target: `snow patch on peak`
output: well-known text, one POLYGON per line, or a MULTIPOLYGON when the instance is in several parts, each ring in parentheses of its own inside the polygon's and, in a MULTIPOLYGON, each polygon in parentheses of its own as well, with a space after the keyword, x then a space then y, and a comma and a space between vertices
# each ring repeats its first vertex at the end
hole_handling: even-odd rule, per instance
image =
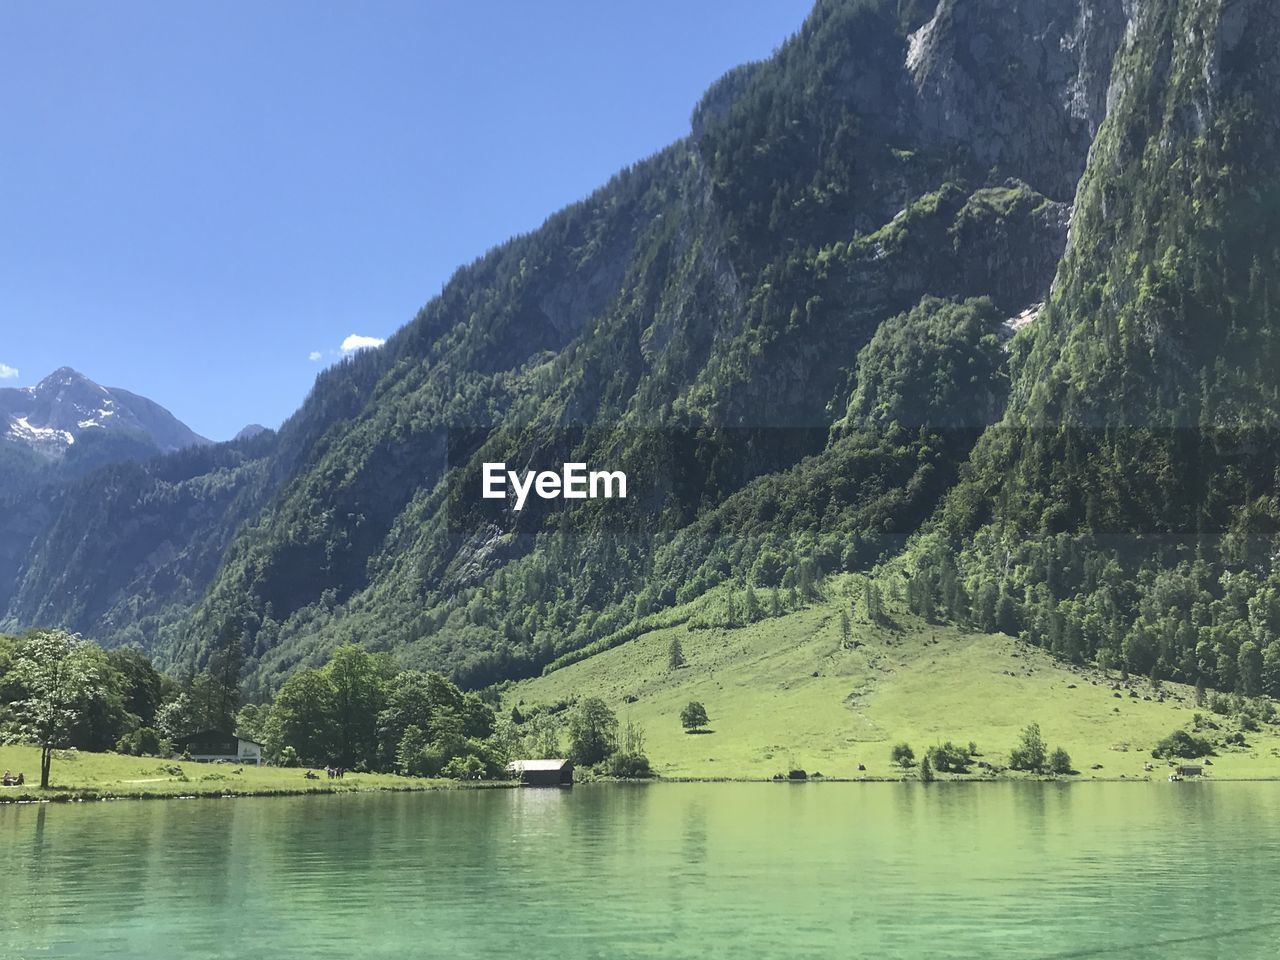
POLYGON ((75 437, 68 431, 50 427, 40 427, 31 425, 26 417, 15 417, 10 420, 9 434, 15 438, 39 445, 58 444, 69 446, 75 443, 75 437))

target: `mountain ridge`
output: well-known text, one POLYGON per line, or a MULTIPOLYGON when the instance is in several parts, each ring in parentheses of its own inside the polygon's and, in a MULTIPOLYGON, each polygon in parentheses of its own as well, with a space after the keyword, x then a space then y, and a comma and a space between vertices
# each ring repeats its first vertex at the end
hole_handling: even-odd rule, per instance
MULTIPOLYGON (((10 623, 58 622, 116 642, 137 641, 170 665, 200 665, 216 653, 235 655, 255 696, 349 640, 477 686, 525 676, 632 638, 676 606, 706 597, 699 623, 722 627, 805 605, 836 571, 883 572, 884 589, 908 591, 912 611, 1026 635, 1065 657, 1104 656, 1159 675, 1234 685, 1219 665, 1260 656, 1276 637, 1256 560, 1245 600, 1200 576, 1203 640, 1159 640, 1172 627, 1155 616, 1159 567, 1126 566, 1091 543, 1042 555, 1018 543, 1043 534, 1087 538, 1107 503, 1127 536, 1167 531, 1139 500, 1176 485, 1147 466, 1185 462, 1145 434, 1108 439, 1103 452, 1050 431, 1018 438, 1020 417, 1054 426, 1062 402, 1122 411, 1144 376, 1186 398, 1193 382, 1228 397, 1261 396, 1247 411, 1270 417, 1270 315, 1258 312, 1272 260, 1240 272, 1209 183, 1235 204, 1259 184, 1263 208, 1249 222, 1251 242, 1268 252, 1275 238, 1265 122, 1256 143, 1243 133, 1251 102, 1275 93, 1276 71, 1260 43, 1275 34, 1275 14, 1254 0, 1040 0, 920 3, 820 0, 802 29, 770 59, 729 73, 695 107, 690 136, 624 171, 596 193, 465 267, 384 347, 326 369, 296 414, 274 434, 109 472, 60 505, 7 608, 10 623), (477 511, 463 494, 483 459, 536 464, 569 459, 631 469, 645 495, 609 510, 477 511), (1229 317, 1185 296, 1216 269, 1223 298, 1253 305, 1229 317), (140 502, 184 505, 117 532, 101 518, 126 514, 140 502), (1155 336, 1161 330, 1196 332, 1205 317, 1220 317, 1235 338, 1155 336), (1126 317, 1124 350, 1094 329, 1126 317), (1107 464, 1107 483, 1086 503, 1091 466, 1107 464), (1179 236, 1197 245, 1184 261, 1166 251, 1179 236), (1178 199, 1190 181, 1207 221, 1178 199), (78 549, 93 523, 104 541, 93 552, 78 549), (1247 608, 1247 642, 1229 611, 1247 608)), ((1222 487, 1211 519, 1265 545, 1271 509, 1265 457, 1243 457, 1222 487)), ((1171 404, 1137 408, 1154 429, 1171 404)))
POLYGON ((195 433, 158 403, 127 390, 102 386, 72 368, 63 366, 45 377, 32 388, 0 388, 0 415, 8 419, 5 439, 26 444, 43 455, 52 458, 60 457, 89 431, 111 434, 130 434, 152 444, 159 454, 212 442, 195 433))

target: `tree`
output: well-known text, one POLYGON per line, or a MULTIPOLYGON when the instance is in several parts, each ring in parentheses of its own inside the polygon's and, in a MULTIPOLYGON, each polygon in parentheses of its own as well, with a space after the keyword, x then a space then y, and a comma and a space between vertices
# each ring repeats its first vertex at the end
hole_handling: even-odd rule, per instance
POLYGON ((292 746, 302 762, 312 765, 328 762, 334 744, 333 707, 335 692, 333 684, 324 672, 316 670, 301 670, 291 675, 278 690, 273 706, 269 724, 268 751, 277 754, 286 746, 292 746))
POLYGON ((1253 641, 1247 641, 1240 646, 1238 656, 1238 688, 1245 696, 1252 697, 1260 695, 1263 691, 1263 666, 1264 662, 1262 652, 1253 641))
POLYGON ((1072 773, 1072 764, 1071 759, 1067 751, 1063 747, 1058 747, 1053 750, 1048 759, 1048 767, 1051 773, 1060 775, 1064 775, 1072 773))
POLYGON ((234 726, 236 732, 255 740, 262 742, 264 738, 264 732, 269 721, 270 705, 246 704, 236 715, 234 726))
POLYGON ((224 683, 225 678, 209 671, 204 671, 193 678, 187 691, 190 707, 191 728, 187 734, 205 731, 231 732, 237 699, 224 683))
POLYGON ((739 626, 739 615, 738 608, 733 591, 729 590, 726 594, 725 605, 726 626, 731 627, 735 627, 739 626))
POLYGON ((569 720, 570 754, 575 763, 586 766, 601 762, 615 752, 617 743, 617 717, 600 698, 588 698, 580 703, 572 712, 569 720))
POLYGON ((460 715, 462 720, 464 733, 467 737, 481 740, 486 739, 492 735, 497 717, 492 707, 476 692, 464 693, 460 715))
POLYGON ((1047 749, 1038 724, 1033 722, 1025 728, 1018 746, 1011 751, 1010 758, 1010 765, 1011 769, 1037 772, 1044 771, 1047 760, 1047 749))
POLYGON ((1280 640, 1273 640, 1264 649, 1262 655, 1262 683, 1264 691, 1271 697, 1280 697, 1280 640))
POLYGON ((674 670, 678 669, 686 665, 686 661, 683 653, 682 646, 678 638, 673 638, 669 647, 668 654, 668 665, 669 669, 674 670))
POLYGON ((140 725, 144 727, 152 726, 162 701, 162 678, 146 655, 135 649, 125 648, 108 652, 106 656, 110 668, 121 676, 124 709, 137 717, 140 725))
POLYGON ((680 719, 682 726, 686 732, 695 732, 704 728, 709 724, 709 718, 705 706, 700 702, 691 700, 681 712, 680 719))
POLYGON ((156 715, 156 726, 161 735, 175 745, 197 731, 194 709, 189 695, 184 692, 177 695, 159 708, 156 715))
POLYGON ((645 733, 643 727, 635 723, 629 716, 622 731, 621 744, 621 752, 631 755, 643 754, 645 746, 645 733))
POLYGON ((609 768, 610 775, 622 779, 642 779, 652 776, 650 762, 644 752, 645 737, 643 728, 628 718, 622 732, 620 748, 610 759, 609 768))
POLYGON ((848 613, 842 609, 840 615, 840 635, 842 648, 848 648, 851 641, 851 625, 848 613))
POLYGON ((526 756, 536 759, 550 759, 563 757, 560 736, 560 731, 554 717, 544 712, 540 712, 527 720, 523 727, 522 749, 526 756))
POLYGON ((929 783, 935 780, 933 769, 927 754, 921 761, 920 772, 920 778, 923 783, 929 783))
POLYGON ((428 762, 427 753, 429 742, 427 736, 419 726, 412 724, 406 728, 398 746, 396 754, 396 771, 404 776, 426 776, 425 768, 428 762))
POLYGON ((335 759, 340 765, 349 766, 362 761, 369 763, 374 761, 377 743, 377 720, 385 699, 384 678, 386 672, 385 655, 375 655, 354 644, 339 646, 323 671, 332 687, 332 722, 335 759))
POLYGON ((229 729, 234 719, 234 715, 240 704, 240 680, 244 665, 246 645, 249 641, 245 631, 235 618, 229 617, 223 623, 218 639, 216 648, 210 657, 207 668, 203 675, 206 689, 204 701, 205 722, 201 725, 206 729, 223 731, 229 729))
POLYGON ((915 755, 913 750, 910 745, 904 742, 894 746, 891 751, 891 762, 905 768, 912 767, 915 763, 915 755))
POLYGON ((415 726, 425 733, 430 731, 432 717, 440 706, 461 705, 461 696, 454 697, 455 688, 447 679, 416 671, 403 671, 387 683, 384 707, 377 718, 381 762, 384 766, 395 765, 400 743, 410 726, 415 726))
POLYGON ((48 789, 53 750, 66 746, 86 702, 102 695, 103 685, 99 662, 90 645, 61 631, 37 631, 24 638, 13 666, 14 679, 24 691, 24 698, 13 705, 20 735, 36 742, 41 749, 40 787, 48 789))
POLYGON ((880 587, 869 578, 864 581, 864 605, 866 618, 869 622, 878 623, 882 622, 884 618, 880 587))

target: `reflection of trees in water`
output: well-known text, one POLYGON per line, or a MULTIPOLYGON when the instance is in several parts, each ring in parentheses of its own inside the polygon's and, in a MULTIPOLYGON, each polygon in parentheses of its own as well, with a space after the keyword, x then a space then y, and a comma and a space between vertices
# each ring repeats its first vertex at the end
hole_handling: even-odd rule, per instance
MULTIPOLYGON (((56 932, 73 916, 76 923, 97 931, 96 940, 106 953, 113 942, 104 932, 153 914, 156 904, 175 901, 183 887, 174 883, 175 863, 184 863, 189 854, 183 837, 193 829, 208 828, 211 810, 194 817, 189 809, 180 817, 173 802, 149 803, 123 802, 104 804, 41 804, 32 809, 16 809, 10 835, 29 838, 3 854, 7 875, 0 892, 6 909, 0 912, 21 930, 20 940, 25 950, 38 950, 40 938, 56 932)), ((216 894, 216 890, 200 888, 196 893, 204 898, 216 894)), ((205 870, 203 863, 193 865, 198 874, 205 870)))

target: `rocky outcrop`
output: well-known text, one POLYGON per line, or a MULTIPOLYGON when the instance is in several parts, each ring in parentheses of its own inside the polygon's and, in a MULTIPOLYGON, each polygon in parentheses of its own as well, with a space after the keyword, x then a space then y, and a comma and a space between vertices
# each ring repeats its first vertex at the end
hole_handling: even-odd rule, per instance
POLYGON ((933 17, 908 38, 907 66, 916 90, 916 117, 922 137, 934 142, 962 144, 988 166, 1006 170, 1056 200, 1069 202, 1073 198, 1091 143, 1105 115, 1112 62, 1129 20, 1121 0, 941 0, 933 17))

